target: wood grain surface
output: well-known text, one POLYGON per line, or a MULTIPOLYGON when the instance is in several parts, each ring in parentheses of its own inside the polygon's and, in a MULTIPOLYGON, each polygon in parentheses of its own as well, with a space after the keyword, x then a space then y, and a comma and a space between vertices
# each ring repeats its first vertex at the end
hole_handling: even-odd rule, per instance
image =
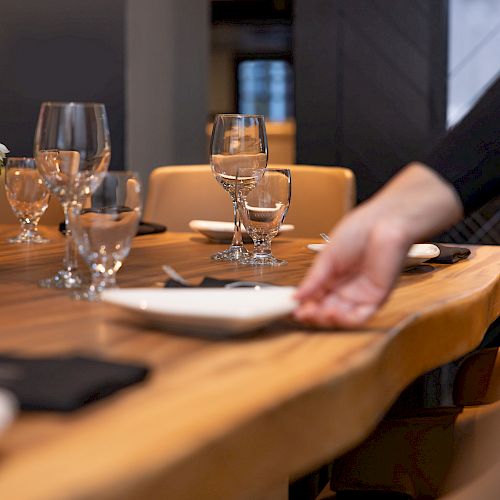
MULTIPOLYGON (((111 305, 73 301, 66 292, 40 289, 36 282, 58 269, 62 258, 62 238, 55 230, 41 229, 54 240, 49 245, 27 247, 2 243, 16 228, 0 225, 0 351, 31 355, 78 352, 110 359, 145 363, 153 369, 149 380, 69 415, 24 412, 0 437, 0 498, 70 499, 255 499, 263 496, 271 487, 333 458, 366 437, 403 388, 416 377, 473 349, 500 311, 500 247, 474 247, 471 259, 450 266, 426 265, 401 275, 394 294, 376 317, 365 328, 351 332, 307 329, 286 319, 247 338, 228 340, 188 337, 146 325, 131 314, 111 305)), ((205 276, 269 281, 278 284, 298 284, 315 255, 304 246, 311 241, 280 237, 272 244, 276 256, 288 258, 289 265, 274 269, 259 269, 209 261, 209 256, 224 247, 193 234, 169 233, 139 237, 117 278, 121 287, 156 286, 165 279, 160 265, 167 262, 195 284, 205 276)))

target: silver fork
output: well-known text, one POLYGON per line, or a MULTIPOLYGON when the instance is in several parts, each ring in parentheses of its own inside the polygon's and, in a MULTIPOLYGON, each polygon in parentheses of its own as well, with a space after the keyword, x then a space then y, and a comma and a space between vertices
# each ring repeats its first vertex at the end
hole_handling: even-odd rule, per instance
MULTIPOLYGON (((258 289, 273 286, 273 284, 250 281, 236 281, 231 283, 224 285, 224 288, 235 288, 252 287, 258 289)), ((170 266, 168 265, 163 265, 162 268, 165 273, 172 279, 184 285, 189 286, 189 282, 170 266)))
POLYGON ((326 242, 330 242, 331 240, 331 239, 326 233, 322 232, 323 233, 320 233, 321 238, 326 242))
POLYGON ((183 277, 169 265, 163 265, 162 268, 165 273, 172 279, 184 285, 189 286, 189 284, 187 280, 183 277))
POLYGON ((275 286, 269 283, 256 282, 250 281, 238 281, 230 283, 224 285, 224 288, 242 288, 244 287, 257 289, 275 286))

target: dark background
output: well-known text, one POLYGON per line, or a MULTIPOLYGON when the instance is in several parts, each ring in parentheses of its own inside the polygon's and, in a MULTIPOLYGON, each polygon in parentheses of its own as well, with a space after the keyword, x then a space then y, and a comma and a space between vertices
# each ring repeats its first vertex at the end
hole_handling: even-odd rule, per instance
POLYGON ((111 133, 112 149, 111 168, 120 169, 124 168, 124 123, 125 119, 124 74, 124 2, 115 0, 50 0, 46 1, 28 0, 17 2, 0 0, 0 141, 8 146, 14 156, 32 156, 34 133, 41 101, 92 101, 103 102, 107 109, 111 133))

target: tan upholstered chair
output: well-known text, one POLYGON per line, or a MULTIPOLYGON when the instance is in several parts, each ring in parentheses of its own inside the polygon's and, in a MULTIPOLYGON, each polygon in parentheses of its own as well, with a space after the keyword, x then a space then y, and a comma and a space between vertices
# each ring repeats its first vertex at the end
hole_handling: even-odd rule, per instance
MULTIPOLYGON (((18 222, 7 199, 5 191, 5 173, 3 168, 0 177, 0 224, 16 224, 18 222)), ((40 220, 40 225, 57 225, 64 220, 63 210, 59 201, 55 197, 51 196, 47 210, 40 220)))
MULTIPOLYGON (((208 165, 192 165, 190 166, 168 166, 156 168, 150 176, 148 196, 145 207, 144 220, 164 224, 174 231, 187 231, 190 220, 196 219, 232 221, 232 211, 229 196, 215 180, 208 165)), ((321 231, 328 231, 354 205, 355 195, 355 179, 351 170, 337 167, 323 167, 299 165, 287 166, 292 172, 292 200, 286 223, 294 224, 296 228, 294 236, 317 237, 321 231)), ((275 166, 282 169, 286 166, 275 166)))

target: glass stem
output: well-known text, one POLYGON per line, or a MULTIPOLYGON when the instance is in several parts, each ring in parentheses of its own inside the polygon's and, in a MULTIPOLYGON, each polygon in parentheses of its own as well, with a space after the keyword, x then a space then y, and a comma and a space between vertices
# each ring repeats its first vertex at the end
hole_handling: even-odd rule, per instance
POLYGON ((271 255, 271 240, 263 239, 257 239, 259 240, 254 240, 254 256, 258 258, 261 257, 266 257, 271 255))
POLYGON ((90 289, 92 293, 99 293, 103 290, 107 288, 111 288, 116 287, 116 275, 104 272, 102 270, 98 270, 98 266, 93 266, 91 272, 91 284, 90 289))
POLYGON ((238 208, 238 204, 236 199, 237 198, 233 199, 234 221, 234 232, 231 246, 241 247, 243 246, 241 230, 241 221, 238 208))
POLYGON ((62 203, 63 207, 65 222, 65 253, 64 257, 63 262, 64 269, 68 272, 74 272, 77 268, 77 259, 76 248, 73 241, 72 234, 69 217, 69 203, 62 203))
POLYGON ((20 220, 21 224, 21 228, 22 234, 26 235, 27 236, 32 236, 36 235, 37 231, 37 225, 30 219, 28 219, 24 218, 20 220))

